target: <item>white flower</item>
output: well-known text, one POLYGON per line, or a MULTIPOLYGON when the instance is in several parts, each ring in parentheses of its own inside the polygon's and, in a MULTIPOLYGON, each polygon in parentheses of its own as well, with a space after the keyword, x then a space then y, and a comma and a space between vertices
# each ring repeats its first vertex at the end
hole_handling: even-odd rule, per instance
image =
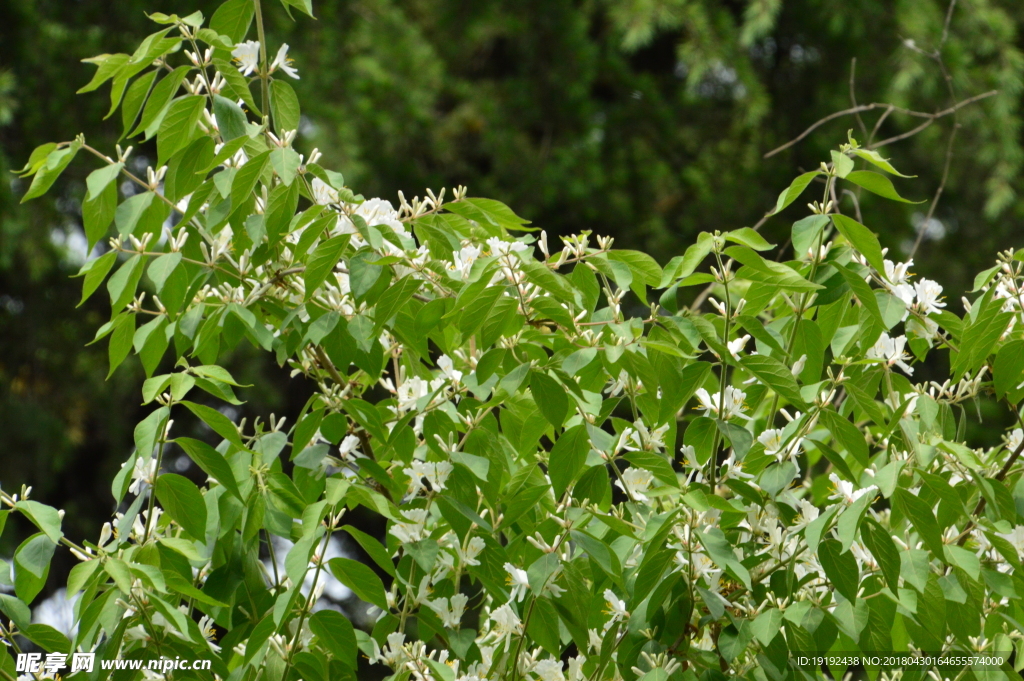
POLYGON ((403 543, 412 543, 418 541, 424 537, 424 528, 428 513, 426 509, 412 509, 403 511, 402 514, 409 522, 395 522, 389 532, 403 543))
POLYGON ((362 455, 359 449, 360 442, 359 437, 355 435, 347 435, 341 442, 339 445, 339 458, 347 461, 362 455))
POLYGON ((629 617, 629 613, 626 609, 626 604, 624 600, 618 598, 611 589, 605 589, 603 595, 608 606, 608 613, 612 616, 606 625, 606 629, 610 627, 612 623, 625 620, 629 617))
POLYGON ((735 339, 727 343, 727 348, 734 359, 739 359, 739 354, 744 348, 747 343, 750 339, 750 335, 745 335, 735 339))
POLYGON ((846 481, 840 479, 835 473, 830 473, 829 478, 833 483, 836 492, 828 498, 840 501, 846 505, 851 505, 862 496, 872 491, 877 491, 877 486, 873 485, 861 489, 855 490, 852 482, 846 481))
POLYGON ((238 65, 239 70, 244 76, 248 76, 258 69, 259 65, 259 56, 260 42, 252 40, 237 44, 231 53, 238 65))
POLYGON ((894 263, 888 259, 883 261, 885 272, 885 279, 894 286, 907 283, 910 274, 908 270, 914 265, 912 259, 904 263, 894 263))
POLYGON ((433 491, 437 492, 445 489, 447 479, 453 470, 453 465, 448 462, 425 462, 418 460, 413 460, 410 468, 404 468, 403 472, 410 478, 410 494, 415 494, 425 489, 421 481, 424 477, 429 482, 433 491))
POLYGON ((426 601, 426 605, 438 615, 446 627, 453 628, 459 627, 468 599, 467 595, 459 593, 454 595, 450 598, 440 598, 426 601))
POLYGON ((454 279, 464 281, 469 277, 473 263, 481 256, 481 249, 471 244, 462 247, 459 251, 453 251, 453 261, 447 265, 448 274, 454 279))
POLYGON ((338 192, 329 185, 318 178, 314 177, 312 181, 312 191, 314 202, 319 205, 327 205, 339 202, 339 198, 338 192))
POLYGON ((512 608, 508 602, 492 612, 489 618, 495 625, 491 632, 496 638, 498 642, 504 643, 506 648, 513 635, 519 635, 522 629, 521 620, 512 608))
POLYGON ((819 509, 812 503, 806 499, 800 499, 799 504, 800 514, 795 521, 792 527, 793 532, 806 526, 811 522, 818 518, 820 513, 819 509))
POLYGON ((157 472, 156 469, 157 462, 155 457, 139 455, 136 459, 132 475, 132 481, 129 487, 128 491, 134 495, 138 495, 145 489, 151 486, 157 472))
POLYGON ((221 652, 221 647, 217 645, 213 642, 216 635, 213 626, 213 619, 209 616, 203 616, 198 624, 201 634, 213 651, 218 653, 221 652))
POLYGON ((908 307, 912 306, 914 303, 915 295, 914 288, 910 285, 905 283, 894 286, 890 291, 908 307))
POLYGON ((926 315, 940 312, 942 308, 947 304, 940 302, 943 289, 941 285, 934 281, 926 279, 921 279, 915 283, 915 287, 917 298, 917 307, 921 313, 926 315))
POLYGON ((454 369, 453 361, 448 355, 444 354, 437 359, 437 366, 441 369, 443 376, 454 384, 458 384, 461 380, 463 376, 462 372, 454 369))
POLYGON ((536 663, 533 671, 539 677, 540 681, 565 681, 565 677, 563 673, 561 660, 545 659, 536 663))
POLYGON ((757 438, 758 442, 764 445, 766 454, 771 455, 777 454, 782 447, 784 441, 782 429, 766 429, 757 438))
POLYGON ((527 245, 518 241, 507 242, 502 240, 498 237, 490 237, 486 242, 490 248, 491 254, 495 256, 507 255, 512 252, 518 253, 522 253, 530 249, 527 245))
POLYGON ((628 496, 637 501, 644 502, 649 499, 645 494, 649 489, 653 481, 653 475, 648 471, 644 469, 630 467, 621 473, 621 480, 616 480, 614 484, 624 491, 628 496))
POLYGON ((297 70, 289 65, 292 60, 288 59, 287 55, 289 48, 287 43, 281 45, 277 54, 270 67, 270 72, 273 73, 278 69, 282 70, 289 76, 294 79, 300 79, 297 70))
POLYGON ((724 408, 720 408, 719 402, 721 395, 717 392, 711 396, 706 389, 701 388, 696 391, 696 396, 700 404, 700 408, 704 410, 704 417, 712 414, 716 417, 728 420, 734 416, 749 420, 749 417, 742 414, 744 407, 745 393, 731 386, 726 386, 724 393, 724 408))
POLYGON ((1008 541, 1017 551, 1019 556, 1024 556, 1024 526, 1018 524, 1010 533, 997 533, 998 536, 1008 541))
POLYGON ((455 548, 460 560, 464 565, 473 566, 477 566, 480 564, 477 557, 486 546, 485 541, 480 537, 473 537, 468 543, 464 551, 458 544, 455 548))
POLYGON ((1017 428, 1006 438, 1006 449, 1012 452, 1018 448, 1024 440, 1024 430, 1017 428))
POLYGON ((803 354, 793 365, 791 369, 792 376, 799 376, 802 372, 806 364, 807 359, 807 355, 803 354))
POLYGON ((876 342, 873 347, 869 349, 866 355, 869 359, 883 359, 889 367, 896 365, 909 375, 913 373, 913 369, 905 361, 910 358, 905 351, 907 339, 902 335, 892 338, 884 332, 876 342))
POLYGON ((510 601, 514 600, 518 602, 522 602, 530 588, 528 577, 526 571, 516 567, 510 563, 505 563, 504 568, 508 574, 507 582, 512 586, 510 598, 510 601))

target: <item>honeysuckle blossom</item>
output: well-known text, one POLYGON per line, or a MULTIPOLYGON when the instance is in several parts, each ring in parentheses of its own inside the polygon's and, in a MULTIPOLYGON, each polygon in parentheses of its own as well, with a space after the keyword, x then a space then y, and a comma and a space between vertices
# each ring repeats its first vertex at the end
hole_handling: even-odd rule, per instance
POLYGON ((426 605, 437 614, 445 626, 451 628, 459 628, 462 616, 469 598, 464 594, 459 593, 447 598, 444 597, 426 601, 426 605))
POLYGON ((895 263, 887 259, 883 261, 885 271, 884 274, 884 279, 894 286, 907 283, 911 274, 908 269, 913 266, 913 260, 911 259, 904 263, 895 263))
POLYGON ((430 483, 430 489, 435 492, 444 490, 447 479, 454 469, 452 464, 446 461, 438 462, 426 462, 414 459, 410 467, 402 469, 404 473, 410 478, 410 494, 414 495, 426 489, 422 482, 424 478, 430 483))
POLYGON ((603 593, 608 609, 606 612, 612 617, 605 623, 605 631, 613 624, 628 619, 630 614, 626 608, 626 604, 624 600, 618 598, 611 589, 605 589, 603 593))
POLYGON ((793 532, 805 527, 819 517, 820 513, 819 509, 812 503, 806 499, 799 499, 799 514, 791 527, 793 532))
POLYGON ((503 646, 507 650, 513 636, 517 636, 521 634, 522 630, 522 624, 519 617, 512 608, 508 602, 495 610, 491 613, 489 619, 494 625, 490 632, 495 638, 497 646, 503 646))
POLYGON ((311 188, 314 202, 319 205, 328 205, 338 203, 339 199, 338 192, 329 185, 315 176, 312 181, 311 188))
POLYGON ((449 274, 453 279, 464 281, 469 278, 473 263, 481 256, 481 250, 477 247, 471 244, 462 247, 459 251, 453 251, 452 260, 446 267, 449 274))
POLYGON ((916 307, 921 313, 926 315, 939 312, 947 305, 943 302, 940 302, 943 289, 941 285, 934 281, 926 279, 920 279, 915 284, 915 288, 917 299, 916 307))
POLYGON ((703 416, 713 415, 718 418, 726 420, 736 417, 748 420, 751 418, 742 413, 746 396, 744 392, 731 386, 727 386, 724 391, 724 406, 720 409, 719 401, 722 396, 717 390, 714 394, 709 394, 707 390, 703 388, 698 389, 695 394, 700 404, 699 408, 704 410, 703 416))
POLYGON ((514 252, 520 254, 529 250, 529 246, 519 241, 505 241, 497 237, 490 237, 486 242, 490 249, 491 255, 496 256, 503 256, 514 252))
POLYGON ((889 367, 895 365, 909 375, 913 374, 913 369, 905 361, 911 358, 905 351, 907 339, 902 335, 892 338, 887 333, 883 333, 872 347, 866 353, 867 358, 884 360, 889 367))
POLYGON ((1012 452, 1016 450, 1024 440, 1024 430, 1017 428, 1012 431, 1006 438, 1006 449, 1012 452))
POLYGON ((877 486, 872 485, 859 489, 854 489, 853 483, 841 479, 834 473, 830 473, 829 478, 832 481, 835 492, 829 496, 830 499, 837 500, 846 505, 851 505, 861 497, 870 492, 877 492, 877 486))
POLYGON ((436 362, 444 377, 454 384, 458 384, 463 377, 463 373, 461 371, 454 369, 454 364, 452 359, 447 355, 441 355, 436 362))
POLYGON ((394 536, 402 543, 410 543, 418 541, 423 538, 424 529, 428 513, 426 509, 410 509, 402 511, 402 516, 406 518, 408 522, 399 521, 394 523, 389 531, 394 536))
POLYGON ((289 65, 293 61, 286 56, 290 46, 286 43, 281 45, 277 54, 270 67, 270 73, 274 73, 278 68, 290 77, 294 79, 300 79, 297 70, 289 65))
POLYGON ((545 659, 537 662, 532 672, 537 675, 540 681, 567 681, 563 671, 563 663, 559 660, 549 659, 545 659))
POLYGON ((525 570, 518 568, 510 563, 504 563, 504 569, 508 573, 507 582, 511 587, 510 601, 522 602, 530 588, 528 576, 525 570))
POLYGON ((338 447, 338 453, 340 459, 348 461, 362 455, 359 449, 360 443, 359 437, 355 435, 347 435, 341 442, 338 447))
POLYGON ((479 537, 472 537, 464 549, 460 544, 455 547, 456 553, 462 564, 466 566, 479 566, 478 556, 482 552, 486 545, 483 539, 479 537))
POLYGON ((625 492, 631 498, 636 501, 643 502, 648 501, 648 497, 644 494, 649 490, 653 480, 653 476, 651 472, 640 468, 630 467, 621 473, 621 480, 616 480, 615 485, 625 492))
POLYGON ((259 69, 259 58, 260 42, 250 40, 237 44, 231 53, 238 66, 239 71, 245 76, 248 76, 259 69))
POLYGON ((727 347, 731 355, 735 359, 739 360, 739 353, 742 352, 750 338, 748 334, 727 342, 727 347))

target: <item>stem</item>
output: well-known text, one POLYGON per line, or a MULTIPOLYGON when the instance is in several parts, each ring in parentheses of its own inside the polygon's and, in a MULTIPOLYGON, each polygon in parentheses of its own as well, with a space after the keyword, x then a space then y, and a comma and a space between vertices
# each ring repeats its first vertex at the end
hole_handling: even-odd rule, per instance
POLYGON ((261 90, 261 108, 269 123, 271 114, 269 107, 270 98, 268 81, 269 77, 267 58, 266 40, 261 7, 261 0, 254 0, 254 5, 258 39, 260 46, 260 68, 261 90))
MULTIPOLYGON (((726 314, 724 320, 724 330, 721 343, 728 349, 732 310, 728 281, 728 276, 721 259, 720 253, 716 250, 715 257, 723 279, 726 314)), ((718 450, 720 443, 721 430, 716 428, 709 467, 708 480, 711 493, 715 494, 718 460, 718 450)), ((720 370, 719 415, 720 420, 724 414, 725 389, 728 381, 728 366, 723 356, 720 370)))

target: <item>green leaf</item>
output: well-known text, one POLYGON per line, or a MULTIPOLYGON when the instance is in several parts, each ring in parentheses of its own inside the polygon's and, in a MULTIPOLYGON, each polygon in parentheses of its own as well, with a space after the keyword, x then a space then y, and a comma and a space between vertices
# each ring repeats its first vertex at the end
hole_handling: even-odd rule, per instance
POLYGON ((543 416, 556 428, 561 428, 567 414, 569 406, 569 399, 565 389, 554 379, 540 371, 531 371, 530 387, 535 401, 543 416))
POLYGON ((109 369, 107 377, 108 379, 127 356, 132 347, 135 330, 135 314, 122 313, 113 319, 111 336, 108 349, 109 369))
POLYGON ((23 177, 33 175, 41 168, 46 161, 50 153, 56 149, 58 145, 51 142, 39 146, 34 149, 24 167, 16 172, 19 176, 23 177))
POLYGON ((116 180, 124 165, 123 163, 117 162, 103 167, 93 171, 86 179, 87 188, 86 201, 98 197, 106 188, 110 183, 116 180))
POLYGON ((161 292, 167 279, 180 264, 182 257, 181 252, 170 252, 159 256, 152 261, 148 269, 148 276, 155 286, 158 293, 161 292))
POLYGON ((947 562, 962 569, 974 580, 980 580, 981 570, 979 557, 973 552, 956 545, 946 545, 944 549, 947 562))
POLYGON ((215 11, 210 20, 209 25, 213 31, 227 36, 235 43, 243 42, 247 34, 255 13, 254 6, 251 0, 228 0, 215 11))
POLYGON ((319 244, 309 259, 303 275, 306 301, 308 300, 324 282, 340 259, 343 252, 349 242, 351 235, 343 234, 331 238, 319 244))
POLYGON ((867 467, 869 463, 869 450, 863 433, 852 423, 847 419, 841 416, 830 407, 825 407, 818 413, 822 423, 831 433, 837 442, 856 459, 862 467, 867 467))
POLYGON ((123 138, 128 134, 139 115, 157 77, 158 71, 154 69, 134 81, 126 92, 122 108, 123 138))
POLYGON ((118 206, 115 213, 115 224, 119 234, 123 237, 134 234, 147 232, 151 228, 153 220, 149 213, 156 195, 152 190, 130 196, 118 206))
POLYGON ((151 138, 157 131, 168 110, 170 103, 180 88, 182 82, 192 69, 188 66, 180 66, 170 73, 166 75, 155 85, 143 111, 142 116, 138 124, 128 137, 133 137, 144 131, 147 140, 151 138))
POLYGON ((194 403, 187 401, 183 401, 182 404, 209 426, 213 431, 239 448, 247 450, 239 435, 238 430, 232 421, 215 409, 207 406, 194 403))
POLYGON ((366 602, 375 605, 385 611, 389 611, 384 588, 380 579, 368 566, 355 560, 344 558, 333 558, 328 563, 331 573, 343 584, 352 590, 358 598, 366 602))
POLYGON ((270 160, 275 172, 286 186, 290 186, 296 176, 300 163, 300 158, 298 153, 294 149, 290 148, 280 148, 274 149, 271 153, 270 160))
POLYGON ((804 258, 809 251, 816 248, 822 231, 829 221, 829 215, 810 215, 794 223, 792 229, 793 250, 796 257, 804 258))
POLYGON ((781 193, 778 199, 776 207, 773 212, 774 215, 780 212, 798 198, 812 181, 822 172, 818 171, 812 171, 801 175, 794 179, 789 187, 781 193))
POLYGON ((262 118, 262 114, 260 110, 256 105, 250 89, 248 79, 244 76, 228 61, 222 58, 214 57, 212 61, 216 69, 224 78, 231 94, 235 97, 242 100, 251 112, 257 116, 257 118, 262 118))
POLYGON ((350 621, 338 611, 325 609, 315 613, 310 617, 309 624, 311 632, 318 637, 320 642, 325 649, 330 652, 333 658, 339 661, 346 667, 351 670, 357 669, 358 648, 354 629, 350 621))
POLYGON ((707 417, 697 417, 688 425, 684 434, 684 445, 694 447, 697 462, 702 466, 710 460, 715 437, 717 433, 717 426, 715 420, 707 417))
POLYGON ((72 161, 83 144, 81 136, 66 147, 49 152, 44 163, 38 169, 28 190, 21 200, 22 203, 45 194, 55 181, 72 161))
POLYGON ((471 197, 459 201, 445 204, 444 209, 450 212, 455 213, 469 220, 475 221, 484 227, 489 225, 515 231, 532 231, 532 228, 524 227, 531 222, 518 216, 505 204, 497 200, 471 197))
POLYGON ((856 560, 852 552, 843 553, 841 543, 833 539, 825 539, 818 544, 818 556, 826 576, 836 589, 847 599, 851 601, 855 601, 859 587, 859 572, 856 560))
POLYGON ((207 475, 221 484, 238 499, 244 502, 231 468, 223 455, 204 442, 190 438, 180 437, 174 440, 207 475))
POLYGON ((256 187, 264 168, 269 160, 270 151, 265 151, 251 158, 238 170, 233 179, 230 192, 231 203, 232 207, 241 207, 256 187))
POLYGON ((214 95, 213 110, 222 139, 226 142, 245 135, 247 119, 245 113, 232 101, 220 95, 214 95))
POLYGON ((1024 340, 1015 340, 1007 343, 998 351, 993 366, 993 384, 998 398, 1009 393, 1017 393, 1017 388, 1024 380, 1024 340))
POLYGON ((379 335, 380 330, 398 313, 419 289, 422 281, 412 275, 406 275, 390 286, 381 296, 374 309, 375 324, 374 329, 374 335, 379 335))
POLYGON ((98 68, 93 77, 88 84, 76 91, 76 94, 83 94, 98 89, 102 84, 116 75, 129 60, 130 55, 119 53, 117 54, 105 54, 94 57, 81 60, 82 62, 95 64, 98 68))
POLYGON ((728 571, 749 590, 751 589, 751 578, 748 570, 736 557, 732 546, 726 538, 721 529, 714 527, 708 527, 702 530, 694 530, 712 560, 720 567, 728 571))
POLYGON ((116 213, 118 197, 116 183, 108 185, 97 197, 87 198, 82 204, 83 227, 86 234, 89 251, 104 237, 116 213))
POLYGON ((845 179, 873 193, 888 199, 900 202, 913 204, 922 203, 925 201, 913 201, 905 199, 899 196, 890 180, 884 175, 871 171, 862 170, 850 172, 845 179))
POLYGON ((71 652, 71 643, 65 635, 51 626, 37 623, 24 628, 20 633, 39 647, 46 653, 61 653, 69 656, 71 652))
POLYGON ((367 554, 380 568, 393 577, 396 575, 394 564, 387 551, 380 541, 360 530, 349 525, 346 525, 341 528, 356 540, 362 548, 367 554))
POLYGON ((76 307, 80 307, 98 288, 105 278, 116 261, 118 252, 111 250, 99 257, 89 261, 82 267, 77 276, 84 275, 82 298, 76 307))
POLYGON ((131 572, 127 564, 122 560, 110 556, 104 563, 104 568, 107 573, 114 581, 117 588, 125 594, 130 594, 132 589, 132 577, 131 572))
POLYGON ((899 172, 885 159, 875 150, 859 149, 852 150, 855 155, 867 161, 891 174, 904 178, 917 177, 905 175, 899 172))
POLYGON ((23 542, 16 551, 14 556, 15 588, 18 598, 27 603, 31 603, 43 588, 49 573, 50 563, 57 544, 44 534, 40 533, 30 537, 23 542))
POLYGON ((897 488, 892 497, 895 506, 904 516, 908 518, 928 548, 937 559, 945 560, 944 546, 941 530, 929 504, 924 500, 902 488, 897 488))
POLYGON ((870 265, 880 274, 885 272, 881 247, 876 236, 865 226, 850 218, 839 214, 833 214, 831 218, 837 229, 858 252, 864 255, 870 265))
POLYGON ((136 254, 123 264, 110 278, 107 282, 107 289, 111 299, 112 311, 118 312, 135 297, 136 288, 143 273, 145 260, 143 256, 136 254))
POLYGON ((748 227, 744 227, 739 229, 727 232, 723 236, 725 240, 743 245, 758 251, 764 251, 775 247, 775 245, 770 243, 756 231, 748 227))
POLYGON ((61 520, 59 512, 54 508, 32 500, 19 500, 14 507, 23 514, 54 543, 59 543, 63 535, 61 528, 61 520))
POLYGON ((1002 312, 1002 300, 993 296, 993 288, 979 301, 974 304, 980 306, 977 316, 972 324, 965 329, 961 337, 960 350, 951 370, 952 377, 956 381, 964 372, 973 372, 982 365, 1005 330, 1013 316, 1013 312, 1002 312))
POLYGON ((591 447, 586 425, 580 424, 565 431, 556 442, 550 453, 548 472, 551 479, 552 487, 556 498, 561 498, 568 486, 573 482, 583 466, 591 447))
POLYGON ((640 280, 649 286, 656 287, 660 285, 663 274, 662 270, 655 259, 643 252, 631 250, 613 250, 606 253, 607 259, 625 263, 633 274, 635 280, 640 280))
POLYGON ((765 646, 769 645, 778 634, 781 628, 783 615, 782 611, 777 608, 770 608, 760 613, 757 617, 751 624, 753 636, 765 646))
POLYGON ((172 102, 160 125, 157 138, 158 165, 164 165, 170 157, 190 143, 198 130, 197 123, 205 106, 206 100, 203 96, 189 95, 172 102))
POLYGON ((744 265, 736 274, 740 278, 760 282, 798 292, 810 292, 822 289, 823 286, 811 282, 802 277, 796 270, 784 264, 766 260, 752 250, 742 246, 734 246, 725 250, 726 254, 744 265))
POLYGON ((300 120, 300 108, 298 99, 293 89, 287 82, 278 79, 271 82, 271 109, 275 130, 280 136, 289 131, 298 129, 300 120))
POLYGON ((801 406, 805 404, 801 396, 799 387, 789 368, 784 365, 778 360, 772 357, 764 355, 748 355, 742 357, 740 363, 744 368, 770 387, 779 395, 794 405, 801 406))
POLYGON ((833 164, 833 169, 838 177, 845 178, 854 168, 854 161, 844 153, 833 150, 830 153, 833 164))
POLYGON ((164 473, 157 478, 155 486, 156 496, 164 510, 187 532, 197 540, 204 541, 206 536, 207 514, 206 505, 203 496, 194 484, 188 479, 174 473, 164 473))
POLYGON ((900 572, 900 553, 888 532, 879 525, 871 518, 866 518, 860 528, 861 536, 865 545, 875 558, 889 587, 894 593, 898 593, 898 583, 900 572))

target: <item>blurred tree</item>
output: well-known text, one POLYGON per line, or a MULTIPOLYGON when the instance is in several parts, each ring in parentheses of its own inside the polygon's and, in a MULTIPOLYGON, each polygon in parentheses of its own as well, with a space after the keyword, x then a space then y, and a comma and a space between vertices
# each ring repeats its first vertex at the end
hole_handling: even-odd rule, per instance
MULTIPOLYGON (((879 108, 830 120, 800 143, 766 160, 761 157, 824 116, 859 103, 882 102, 929 113, 995 88, 1000 94, 964 107, 881 151, 921 177, 905 190, 914 199, 930 198, 942 180, 951 130, 958 125, 947 185, 930 222, 928 204, 893 208, 861 196, 864 219, 895 252, 910 250, 919 230, 926 230, 916 261, 920 272, 956 288, 1014 238, 1024 206, 1015 186, 1022 162, 1020 107, 1024 59, 1019 31, 1024 9, 1012 0, 852 0, 842 3, 813 0, 499 0, 324 0, 313 3, 319 19, 270 36, 271 48, 288 41, 302 79, 293 83, 306 103, 298 145, 307 152, 318 146, 359 192, 391 198, 477 179, 470 192, 502 199, 553 235, 587 229, 614 236, 621 247, 644 248, 664 261, 681 252, 701 230, 728 229, 757 222, 795 172, 820 158, 852 129, 858 137, 880 140, 906 133, 926 120, 879 108)), ((135 11, 113 14, 98 0, 8 0, 0 9, 0 170, 9 181, 0 183, 0 432, 5 433, 0 480, 6 486, 30 482, 44 499, 73 510, 70 531, 93 535, 109 508, 105 482, 130 445, 142 373, 130 363, 105 384, 106 352, 84 346, 108 308, 99 296, 76 312, 78 283, 67 280, 86 256, 79 216, 88 164, 74 164, 47 200, 17 205, 24 187, 6 171, 21 165, 36 144, 84 130, 95 147, 111 148, 122 128, 119 119, 95 126, 108 106, 103 95, 74 96, 94 70, 77 60, 105 51, 131 52, 150 27, 143 11, 212 13, 218 3, 207 0, 119 0, 135 11)), ((297 411, 304 393, 279 368, 257 364, 240 349, 232 370, 241 376, 276 371, 278 393, 245 396, 245 415, 297 411)), ((790 227, 783 214, 763 227, 768 238, 784 245, 790 227)), ((266 2, 274 27, 287 26, 281 6, 266 2)), ((142 148, 133 157, 143 173, 153 150, 142 148)))

